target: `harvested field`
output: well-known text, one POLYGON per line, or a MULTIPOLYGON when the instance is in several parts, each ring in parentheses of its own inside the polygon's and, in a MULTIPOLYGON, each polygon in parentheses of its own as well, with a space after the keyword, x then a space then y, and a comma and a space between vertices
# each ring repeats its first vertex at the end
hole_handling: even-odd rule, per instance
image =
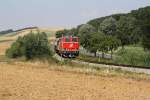
POLYGON ((0 44, 0 55, 5 55, 6 48, 7 50, 10 46, 12 42, 3 42, 1 43, 0 44))
MULTIPOLYGON (((138 80, 130 79, 119 77, 113 77, 89 75, 78 73, 74 73, 65 71, 51 70, 49 65, 47 64, 34 63, 30 63, 26 62, 28 63, 16 63, 10 64, 4 63, 0 63, 0 100, 150 100, 150 94, 149 96, 150 88, 150 81, 148 80, 138 80)), ((56 65, 54 66, 50 65, 53 67, 56 67, 56 65)))

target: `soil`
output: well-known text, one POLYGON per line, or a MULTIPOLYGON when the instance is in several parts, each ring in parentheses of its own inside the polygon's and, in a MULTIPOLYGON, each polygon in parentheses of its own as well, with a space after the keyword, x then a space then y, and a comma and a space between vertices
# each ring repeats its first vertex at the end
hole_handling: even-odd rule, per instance
POLYGON ((150 100, 150 81, 148 80, 138 80, 120 77, 115 77, 92 75, 88 74, 90 75, 80 73, 76 73, 64 71, 52 70, 48 68, 48 65, 44 65, 28 63, 19 64, 0 63, 0 100, 150 100))

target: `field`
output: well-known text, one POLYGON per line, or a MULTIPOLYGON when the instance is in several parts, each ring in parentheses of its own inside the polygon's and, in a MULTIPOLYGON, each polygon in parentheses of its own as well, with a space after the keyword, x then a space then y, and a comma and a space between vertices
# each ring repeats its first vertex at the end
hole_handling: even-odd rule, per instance
POLYGON ((105 76, 101 76, 86 74, 78 73, 74 71, 60 70, 52 69, 49 67, 59 67, 56 65, 49 65, 44 63, 40 63, 36 62, 37 63, 25 62, 27 63, 19 62, 10 64, 6 63, 0 63, 0 100, 148 100, 150 99, 149 90, 150 92, 150 87, 149 80, 137 80, 120 77, 105 76))
MULTIPOLYGON (((150 86, 150 77, 148 76, 139 75, 135 74, 136 77, 143 77, 141 78, 134 78, 122 76, 118 74, 114 75, 113 75, 106 70, 105 69, 103 73, 98 74, 92 70, 87 69, 83 69, 77 66, 76 64, 73 68, 68 65, 60 66, 62 65, 52 63, 36 61, 27 62, 17 61, 13 61, 7 62, 0 62, 0 100, 150 100, 150 94, 149 96, 150 86)), ((10 41, 0 42, 0 60, 4 60, 3 59, 5 53, 5 50, 9 47, 12 42, 10 41)))
POLYGON ((57 30, 61 30, 64 28, 39 28, 38 30, 36 29, 28 29, 20 31, 7 34, 3 35, 0 36, 0 42, 14 41, 15 40, 20 36, 23 36, 29 34, 31 31, 36 34, 38 31, 43 32, 44 32, 48 35, 50 40, 53 40, 55 37, 55 33, 57 30))

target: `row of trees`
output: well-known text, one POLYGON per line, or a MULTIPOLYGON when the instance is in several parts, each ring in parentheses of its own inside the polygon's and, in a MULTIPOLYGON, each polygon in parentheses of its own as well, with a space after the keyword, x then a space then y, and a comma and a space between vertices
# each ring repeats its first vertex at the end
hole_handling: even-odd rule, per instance
POLYGON ((118 14, 104 17, 95 19, 90 21, 86 24, 83 24, 76 27, 78 28, 74 28, 69 30, 64 30, 56 32, 56 37, 61 37, 63 33, 63 35, 67 35, 70 33, 71 33, 80 37, 80 44, 87 50, 96 54, 97 51, 101 51, 103 53, 110 51, 112 55, 114 53, 112 52, 120 46, 122 46, 123 49, 125 45, 127 45, 141 43, 144 48, 148 50, 150 50, 150 7, 144 7, 146 8, 141 8, 137 10, 131 11, 131 13, 125 14, 118 14))
MULTIPOLYGON (((113 50, 115 50, 119 47, 120 43, 120 40, 116 38, 116 37, 112 35, 114 33, 110 34, 109 34, 111 31, 108 32, 108 35, 107 33, 105 34, 102 30, 96 31, 96 30, 92 25, 84 24, 86 25, 82 25, 79 30, 79 34, 80 33, 78 36, 80 37, 80 44, 86 49, 91 52, 95 54, 96 57, 96 52, 99 51, 103 52, 102 53, 102 57, 104 57, 104 53, 111 51, 111 55, 113 54, 113 50)), ((103 26, 100 28, 104 28, 103 26)))
POLYGON ((0 35, 2 35, 14 32, 12 29, 7 29, 9 30, 1 31, 0 30, 0 35))

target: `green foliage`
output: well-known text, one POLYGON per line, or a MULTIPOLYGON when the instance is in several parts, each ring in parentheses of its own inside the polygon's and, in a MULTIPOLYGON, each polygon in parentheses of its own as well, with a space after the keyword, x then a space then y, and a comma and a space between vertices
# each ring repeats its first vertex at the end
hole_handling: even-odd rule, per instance
POLYGON ((143 8, 141 8, 137 10, 132 11, 133 16, 138 20, 138 24, 140 28, 141 26, 142 36, 142 41, 143 47, 150 50, 150 19, 149 21, 150 15, 150 6, 143 8))
POLYGON ((119 47, 120 43, 120 41, 116 38, 110 35, 105 35, 104 33, 100 32, 98 33, 96 33, 92 34, 91 43, 90 41, 91 45, 91 49, 92 49, 96 51, 101 51, 103 53, 108 53, 106 52, 111 51, 111 55, 113 52, 113 50, 115 50, 119 47))
POLYGON ((96 28, 97 32, 98 31, 101 23, 106 19, 111 17, 115 19, 117 22, 119 20, 121 16, 126 16, 126 14, 114 14, 114 15, 103 17, 97 18, 89 21, 88 24, 89 24, 96 28))
POLYGON ((108 59, 95 57, 91 56, 81 55, 77 58, 84 61, 89 61, 98 62, 111 63, 113 62, 112 59, 108 59))
POLYGON ((10 30, 0 31, 0 35, 2 35, 14 32, 12 29, 8 29, 10 30))
POLYGON ((19 37, 11 46, 6 52, 6 56, 9 56, 7 57, 12 58, 23 57, 23 56, 27 58, 27 59, 31 59, 37 57, 50 57, 52 54, 50 50, 50 48, 47 36, 45 33, 41 33, 33 34, 31 31, 31 33, 23 37, 19 37))
POLYGON ((66 30, 68 29, 61 30, 56 32, 56 38, 59 38, 63 36, 77 36, 78 34, 78 30, 75 28, 71 28, 73 29, 68 30, 70 29, 66 30))
MULTIPOLYGON (((80 38, 80 43, 82 47, 91 52, 96 54, 97 50, 99 53, 99 51, 103 53, 111 52, 111 56, 113 53, 118 47, 120 45, 123 47, 129 45, 143 44, 144 49, 150 50, 150 19, 149 21, 150 15, 150 7, 144 7, 146 8, 141 8, 137 10, 131 11, 130 13, 124 14, 117 14, 99 18, 94 19, 90 21, 86 24, 84 24, 77 26, 77 28, 72 29, 80 38)), ((118 63, 128 64, 137 65, 146 65, 150 66, 149 64, 150 62, 149 57, 150 59, 150 54, 146 52, 143 51, 145 50, 139 51, 135 49, 123 49, 117 52, 117 56, 114 55, 114 57, 116 57, 118 63)), ((69 32, 73 32, 70 30, 66 30, 68 31, 63 31, 62 34, 65 34, 69 32)))
POLYGON ((63 30, 57 31, 56 34, 56 38, 59 38, 66 35, 68 32, 69 31, 65 29, 63 30))
POLYGON ((115 63, 124 64, 136 65, 145 66, 150 66, 150 52, 144 52, 143 48, 139 47, 135 47, 131 46, 133 47, 128 46, 130 47, 125 47, 125 49, 121 49, 117 51, 116 56, 114 60, 115 63))
POLYGON ((79 30, 80 35, 79 33, 80 40, 80 44, 86 49, 92 52, 91 50, 92 44, 91 46, 91 41, 90 41, 92 37, 92 33, 95 33, 95 28, 93 26, 86 24, 85 24, 81 26, 79 30))
POLYGON ((100 26, 99 30, 108 35, 115 35, 116 31, 116 25, 117 21, 112 17, 108 18, 106 18, 100 25, 100 26))
POLYGON ((121 41, 121 44, 122 46, 127 45, 132 43, 132 39, 131 36, 134 37, 132 33, 134 33, 134 31, 136 28, 135 24, 136 20, 134 17, 129 17, 131 16, 126 17, 122 16, 124 17, 121 17, 119 21, 117 23, 117 35, 118 39, 122 40, 121 41))

